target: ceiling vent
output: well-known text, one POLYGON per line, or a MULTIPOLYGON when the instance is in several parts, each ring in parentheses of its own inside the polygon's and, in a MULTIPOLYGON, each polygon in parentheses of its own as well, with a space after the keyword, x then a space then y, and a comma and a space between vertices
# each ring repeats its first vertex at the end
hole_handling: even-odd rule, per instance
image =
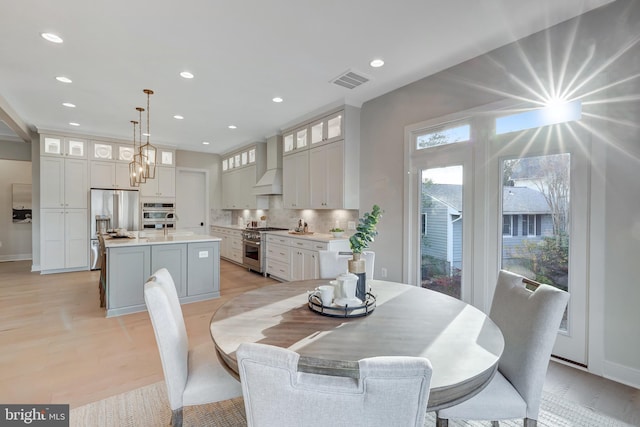
POLYGON ((342 86, 349 89, 353 89, 369 81, 370 78, 361 73, 352 70, 348 70, 337 77, 331 80, 332 83, 342 86))

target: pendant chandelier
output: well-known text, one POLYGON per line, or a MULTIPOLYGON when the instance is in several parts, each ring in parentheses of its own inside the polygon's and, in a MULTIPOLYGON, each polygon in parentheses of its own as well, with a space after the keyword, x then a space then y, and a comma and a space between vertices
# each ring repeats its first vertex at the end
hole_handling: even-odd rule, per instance
POLYGON ((146 143, 140 147, 140 154, 144 157, 145 163, 144 174, 147 179, 155 179, 155 173, 157 157, 156 158, 157 151, 156 147, 150 144, 150 105, 149 101, 150 97, 154 92, 149 89, 144 89, 143 91, 147 96, 147 122, 146 143))
POLYGON ((130 187, 138 187, 141 183, 146 182, 146 180, 143 175, 144 167, 140 160, 140 155, 136 151, 136 125, 140 122, 134 121, 130 121, 133 125, 133 145, 134 153, 133 160, 129 163, 129 167, 130 187))
POLYGON ((141 107, 135 107, 139 114, 139 121, 130 121, 133 125, 133 144, 134 154, 133 159, 129 164, 129 168, 130 186, 136 187, 150 179, 155 179, 155 168, 157 148, 150 143, 150 118, 149 109, 150 103, 149 98, 154 92, 149 89, 142 90, 147 96, 147 122, 146 143, 142 144, 142 113, 146 110, 141 107), (136 125, 139 131, 138 146, 136 143, 136 125))

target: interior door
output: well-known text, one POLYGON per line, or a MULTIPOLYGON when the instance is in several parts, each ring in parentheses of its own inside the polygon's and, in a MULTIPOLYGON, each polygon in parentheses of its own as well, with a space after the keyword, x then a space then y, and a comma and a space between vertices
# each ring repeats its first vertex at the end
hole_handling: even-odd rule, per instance
POLYGON ((186 231, 192 231, 196 234, 201 234, 208 235, 207 227, 208 225, 208 197, 207 172, 203 170, 198 170, 177 168, 176 187, 176 200, 177 228, 186 231))

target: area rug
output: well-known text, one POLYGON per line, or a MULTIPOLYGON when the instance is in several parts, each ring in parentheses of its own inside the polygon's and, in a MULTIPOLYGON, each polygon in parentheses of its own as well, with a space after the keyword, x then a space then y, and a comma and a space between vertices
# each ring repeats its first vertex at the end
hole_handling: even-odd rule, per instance
MULTIPOLYGON (((75 427, 147 427, 169 426, 171 414, 168 404, 165 385, 162 381, 154 384, 73 409, 70 413, 70 426, 75 427)), ((562 399, 550 393, 544 393, 538 426, 543 427, 634 427, 629 424, 624 423, 580 405, 562 399)), ((234 427, 247 426, 242 397, 211 404, 184 408, 184 426, 213 427, 234 427)), ((451 420, 449 424, 452 427, 479 427, 490 426, 490 422, 460 422, 451 420)), ((522 427, 522 419, 512 421, 501 421, 500 425, 506 427, 522 427)), ((425 427, 435 426, 435 414, 428 412, 425 427)))

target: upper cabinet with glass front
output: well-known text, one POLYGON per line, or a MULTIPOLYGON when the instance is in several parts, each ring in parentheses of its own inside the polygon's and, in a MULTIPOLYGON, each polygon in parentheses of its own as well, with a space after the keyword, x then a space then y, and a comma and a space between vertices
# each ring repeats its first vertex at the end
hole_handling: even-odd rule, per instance
POLYGON ((256 162, 256 146, 252 146, 244 148, 240 151, 225 155, 222 160, 222 171, 225 172, 244 167, 254 165, 256 162))
POLYGON ((158 165, 167 166, 175 166, 175 151, 173 150, 161 148, 157 148, 158 156, 158 165))
POLYGON ((130 162, 133 160, 134 152, 133 144, 116 143, 104 141, 92 141, 89 150, 89 159, 93 161, 94 160, 105 161, 130 162))
POLYGON ((283 137, 283 154, 289 154, 296 151, 304 150, 309 148, 309 138, 310 130, 308 124, 303 126, 295 129, 285 133, 283 137))
POLYGON ((324 117, 310 124, 310 128, 311 136, 310 135, 311 146, 315 146, 333 142, 344 139, 343 124, 343 117, 344 113, 343 111, 339 111, 324 117))
POLYGON ((345 138, 345 108, 331 113, 303 125, 300 125, 294 129, 291 129, 283 133, 283 153, 286 155, 294 152, 337 141, 345 138))
POLYGON ((87 158, 87 141, 85 140, 75 138, 56 136, 49 136, 43 135, 41 138, 40 154, 50 156, 65 156, 75 158, 87 158))

